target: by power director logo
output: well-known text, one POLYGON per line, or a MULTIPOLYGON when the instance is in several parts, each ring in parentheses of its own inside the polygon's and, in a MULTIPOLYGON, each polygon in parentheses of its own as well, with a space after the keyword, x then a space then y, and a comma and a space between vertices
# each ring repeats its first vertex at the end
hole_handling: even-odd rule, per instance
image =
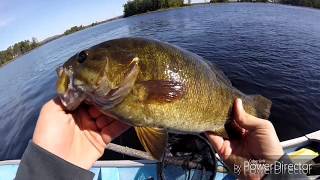
POLYGON ((244 161, 243 164, 234 164, 233 167, 234 174, 239 175, 241 174, 246 175, 258 175, 277 174, 309 174, 311 169, 312 164, 306 163, 295 163, 291 162, 277 161, 271 164, 266 162, 265 160, 247 160, 249 161, 244 161))

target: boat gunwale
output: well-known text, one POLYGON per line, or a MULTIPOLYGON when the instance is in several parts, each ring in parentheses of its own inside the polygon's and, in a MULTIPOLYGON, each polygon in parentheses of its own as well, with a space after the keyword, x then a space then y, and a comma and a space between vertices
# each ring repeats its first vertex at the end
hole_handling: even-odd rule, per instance
MULTIPOLYGON (((95 162, 92 168, 107 167, 141 167, 149 165, 154 165, 159 163, 158 161, 152 160, 103 160, 95 162)), ((320 143, 320 130, 318 130, 300 137, 280 142, 282 146, 285 150, 289 150, 293 148, 299 148, 307 145, 313 142, 320 143)), ((20 160, 3 160, 5 161, 0 161, 0 166, 5 165, 16 165, 20 163, 20 160)))
MULTIPOLYGON (((103 161, 99 161, 95 162, 92 168, 107 167, 141 167, 149 165, 155 165, 159 162, 158 161, 148 160, 101 160, 103 161)), ((15 165, 19 164, 21 160, 6 160, 4 161, 0 161, 0 166, 7 165, 15 165)))
POLYGON ((306 146, 306 145, 311 143, 312 142, 316 142, 320 143, 320 130, 318 130, 313 132, 300 137, 295 138, 280 142, 283 148, 285 149, 289 149, 299 147, 306 146))

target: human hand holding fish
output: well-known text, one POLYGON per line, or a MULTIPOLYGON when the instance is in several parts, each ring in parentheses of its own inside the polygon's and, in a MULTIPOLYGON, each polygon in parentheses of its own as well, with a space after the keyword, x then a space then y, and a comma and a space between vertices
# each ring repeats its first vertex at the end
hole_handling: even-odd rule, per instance
MULTIPOLYGON (((235 98, 242 98, 244 108, 251 115, 245 114, 245 121, 236 110, 238 124, 245 129, 242 134, 247 138, 240 142, 231 140, 224 141, 221 137, 213 136, 213 143, 227 161, 231 162, 232 156, 237 160, 243 160, 260 157, 252 151, 256 150, 263 155, 268 155, 271 146, 264 141, 279 142, 271 123, 265 120, 269 117, 272 101, 260 95, 248 95, 235 88, 225 74, 216 66, 198 55, 168 43, 156 40, 136 37, 129 37, 106 41, 79 52, 72 56, 61 66, 57 68, 58 79, 57 84, 57 92, 65 109, 71 111, 75 110, 83 103, 93 105, 104 114, 110 113, 120 118, 122 122, 134 126, 138 137, 145 150, 155 159, 161 161, 164 156, 167 147, 168 133, 197 134, 210 131, 225 138, 233 139, 233 133, 237 134, 238 129, 226 128, 233 120, 233 103, 235 98), (227 151, 223 151, 218 145, 223 145, 227 151), (254 149, 250 149, 255 143, 259 145, 254 149), (254 116, 263 119, 252 118, 254 116), (238 145, 237 149, 232 145, 238 145)), ((240 114, 244 114, 243 108, 240 114)))
POLYGON ((265 163, 273 164, 276 161, 284 154, 284 152, 274 128, 270 121, 258 118, 246 113, 243 107, 241 99, 236 99, 234 105, 234 118, 237 124, 241 127, 242 131, 242 136, 241 140, 226 140, 219 136, 211 132, 206 133, 209 141, 215 149, 219 155, 230 168, 242 168, 240 169, 234 169, 234 173, 236 171, 245 179, 261 179, 264 175, 263 173, 259 174, 250 173, 245 171, 243 167, 245 162, 249 162, 253 160, 256 162, 258 161, 262 161, 265 163))
POLYGON ((108 118, 92 107, 88 109, 80 107, 73 112, 68 112, 64 111, 58 98, 55 98, 44 105, 41 111, 35 130, 33 137, 33 142, 40 147, 65 160, 75 165, 85 169, 90 169, 95 162, 102 156, 107 145, 113 139, 120 135, 127 130, 129 126, 115 120, 108 118))
MULTIPOLYGON (((85 169, 89 169, 97 159, 101 157, 107 145, 116 137, 120 135, 130 127, 118 121, 105 116, 95 108, 91 107, 86 110, 82 107, 80 107, 72 113, 65 112, 62 107, 58 98, 50 101, 46 104, 42 108, 33 138, 34 143, 50 152, 71 163, 85 169)), ((248 161, 251 159, 264 159, 271 163, 277 160, 283 155, 283 151, 273 126, 269 121, 257 118, 246 113, 243 108, 241 99, 236 99, 234 106, 234 114, 236 122, 242 127, 243 137, 242 141, 232 140, 225 140, 221 137, 207 131, 208 139, 223 160, 231 167, 235 165, 242 165, 244 161, 248 161)), ((242 177, 249 178, 258 178, 257 175, 245 174, 241 173, 242 177)))

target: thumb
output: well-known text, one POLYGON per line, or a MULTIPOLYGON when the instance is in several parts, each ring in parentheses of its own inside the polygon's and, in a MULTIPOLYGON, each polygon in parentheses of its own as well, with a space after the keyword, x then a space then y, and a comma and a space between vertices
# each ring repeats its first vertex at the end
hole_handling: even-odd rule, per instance
POLYGON ((48 109, 52 111, 64 111, 64 106, 63 106, 61 101, 59 97, 56 97, 46 103, 44 106, 45 109, 48 109))
POLYGON ((237 98, 235 101, 234 106, 234 113, 235 120, 239 126, 240 125, 243 128, 247 130, 251 130, 256 129, 263 125, 263 122, 264 120, 251 115, 245 112, 244 107, 243 109, 243 104, 241 99, 237 98))

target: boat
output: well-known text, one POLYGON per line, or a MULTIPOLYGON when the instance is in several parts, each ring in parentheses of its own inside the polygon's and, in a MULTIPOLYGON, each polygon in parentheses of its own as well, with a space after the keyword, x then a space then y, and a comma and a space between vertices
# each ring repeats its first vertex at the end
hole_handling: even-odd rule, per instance
MULTIPOLYGON (((105 160, 103 161, 97 161, 91 169, 91 170, 95 175, 94 180, 136 180, 156 180, 161 179, 160 174, 160 162, 149 160, 118 160, 114 161, 110 160, 105 160)), ((289 156, 293 162, 298 163, 298 162, 305 163, 307 162, 311 164, 311 168, 307 175, 312 179, 320 178, 320 130, 319 130, 312 133, 296 138, 281 142, 282 147, 289 156)), ((186 170, 181 167, 182 166, 168 165, 161 171, 167 180, 183 180, 188 179, 192 180, 205 179, 236 179, 236 176, 232 172, 228 171, 221 161, 217 161, 217 172, 198 170, 186 170)), ((14 179, 20 160, 8 160, 6 161, 0 161, 0 180, 10 180, 14 179)), ((217 158, 219 159, 218 155, 216 154, 217 158)))

